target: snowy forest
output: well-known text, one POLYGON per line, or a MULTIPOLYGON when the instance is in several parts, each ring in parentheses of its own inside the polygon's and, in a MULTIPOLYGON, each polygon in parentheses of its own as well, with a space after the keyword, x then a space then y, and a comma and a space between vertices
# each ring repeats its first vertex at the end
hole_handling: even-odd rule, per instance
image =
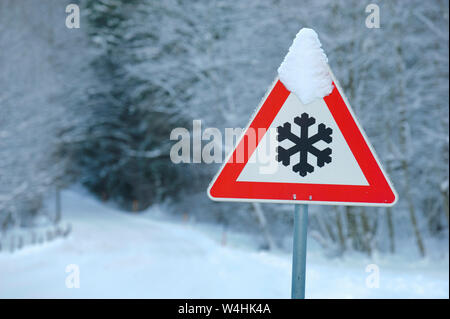
MULTIPOLYGON (((173 128, 182 127, 192 131, 193 120, 202 120, 202 127, 229 128, 244 127, 275 77, 277 70, 298 30, 306 26, 317 31, 334 73, 398 193, 399 203, 389 208, 310 205, 309 238, 327 258, 340 258, 355 253, 371 257, 381 255, 390 258, 407 255, 416 260, 448 258, 449 210, 449 4, 447 0, 375 1, 380 9, 380 28, 366 28, 368 0, 251 0, 247 1, 153 0, 0 0, 0 255, 19 249, 29 240, 32 244, 70 236, 77 228, 66 220, 63 195, 66 190, 75 189, 131 216, 140 217, 158 206, 166 217, 214 226, 221 232, 249 235, 260 251, 290 251, 292 243, 293 206, 285 204, 229 203, 211 202, 205 191, 221 164, 216 163, 172 163, 169 153, 174 141, 169 138, 173 128), (66 28, 66 6, 71 3, 79 5, 81 18, 79 28, 66 28)), ((231 150, 224 147, 224 156, 231 150)))

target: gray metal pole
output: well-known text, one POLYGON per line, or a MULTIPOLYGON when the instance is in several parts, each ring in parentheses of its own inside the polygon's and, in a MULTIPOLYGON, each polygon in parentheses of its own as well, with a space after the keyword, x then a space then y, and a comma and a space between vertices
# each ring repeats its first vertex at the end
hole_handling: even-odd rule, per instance
POLYGON ((296 204, 294 212, 294 228, 293 251, 292 278, 292 282, 291 299, 305 299, 305 288, 306 266, 307 242, 308 211, 308 205, 303 205, 303 211, 300 213, 300 205, 296 204))

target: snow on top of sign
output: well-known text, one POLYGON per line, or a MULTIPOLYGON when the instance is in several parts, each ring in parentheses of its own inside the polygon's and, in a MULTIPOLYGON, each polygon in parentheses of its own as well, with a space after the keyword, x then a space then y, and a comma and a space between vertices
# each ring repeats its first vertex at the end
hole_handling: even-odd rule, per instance
POLYGON ((317 34, 314 30, 307 28, 302 28, 297 34, 288 52, 278 70, 278 74, 281 81, 289 91, 293 92, 305 105, 317 99, 322 98, 331 93, 333 88, 331 76, 327 65, 328 59, 322 48, 317 34))

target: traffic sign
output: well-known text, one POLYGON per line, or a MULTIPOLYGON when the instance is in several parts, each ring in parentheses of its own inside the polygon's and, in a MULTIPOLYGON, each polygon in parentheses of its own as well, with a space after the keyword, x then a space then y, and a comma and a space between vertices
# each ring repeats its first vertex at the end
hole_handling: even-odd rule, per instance
POLYGON ((268 93, 258 108, 235 148, 211 183, 208 192, 210 198, 217 201, 278 202, 317 204, 377 206, 393 206, 398 197, 348 102, 332 73, 333 91, 323 98, 305 104, 293 93, 288 90, 277 77, 268 93))

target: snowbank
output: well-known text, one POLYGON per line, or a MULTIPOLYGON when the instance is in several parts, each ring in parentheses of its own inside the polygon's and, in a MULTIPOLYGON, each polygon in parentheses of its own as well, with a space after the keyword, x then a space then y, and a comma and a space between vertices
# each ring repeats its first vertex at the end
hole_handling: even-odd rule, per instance
POLYGON ((303 104, 307 104, 315 100, 330 94, 333 88, 331 76, 327 65, 328 59, 321 47, 321 44, 315 31, 308 28, 302 28, 297 34, 288 52, 278 70, 278 74, 281 81, 286 87, 290 91, 296 95, 301 100, 303 104))
MULTIPOLYGON (((133 214, 120 212, 93 199, 88 195, 65 190, 61 195, 64 220, 73 224, 72 233, 65 239, 28 247, 13 253, 0 252, 0 298, 229 298, 289 298, 291 286, 291 268, 292 256, 290 252, 266 252, 255 250, 241 237, 235 239, 233 232, 228 232, 226 246, 221 241, 224 229, 212 225, 208 231, 199 224, 186 221, 164 220, 164 207, 153 207, 143 214, 133 214), (79 288, 68 288, 67 281, 75 271, 67 266, 77 266, 79 271, 79 288)), ((388 256, 374 260, 356 254, 344 259, 326 259, 312 240, 308 241, 308 251, 306 293, 307 298, 448 298, 449 279, 448 258, 440 262, 429 260, 411 262, 401 257, 388 256), (366 282, 370 275, 366 267, 375 263, 379 269, 379 288, 369 288, 366 282)))

